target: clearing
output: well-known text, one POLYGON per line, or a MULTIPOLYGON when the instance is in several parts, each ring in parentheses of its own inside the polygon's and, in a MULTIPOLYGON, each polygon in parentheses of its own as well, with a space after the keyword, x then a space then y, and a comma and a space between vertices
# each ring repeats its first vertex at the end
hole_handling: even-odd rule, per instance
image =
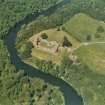
POLYGON ((42 31, 41 32, 37 34, 32 36, 29 40, 33 43, 34 48, 32 50, 32 56, 35 57, 39 58, 40 59, 49 61, 50 60, 54 62, 52 63, 60 64, 61 60, 62 60, 62 56, 67 49, 68 52, 72 52, 72 50, 78 46, 79 46, 80 42, 79 44, 79 41, 78 41, 71 36, 67 34, 69 33, 63 31, 60 26, 59 28, 58 28, 50 29, 42 31))

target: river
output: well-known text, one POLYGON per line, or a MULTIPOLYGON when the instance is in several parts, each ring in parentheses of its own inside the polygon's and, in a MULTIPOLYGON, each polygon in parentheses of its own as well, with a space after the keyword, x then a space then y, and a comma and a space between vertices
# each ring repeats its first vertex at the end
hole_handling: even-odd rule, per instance
POLYGON ((36 19, 37 19, 38 16, 43 15, 48 15, 50 12, 50 14, 56 11, 57 8, 62 8, 62 6, 71 1, 69 0, 65 0, 56 5, 40 13, 31 14, 27 16, 23 20, 19 22, 12 28, 10 30, 6 39, 5 38, 5 43, 9 52, 11 60, 11 63, 15 66, 17 70, 24 70, 25 73, 30 77, 36 77, 40 78, 53 85, 60 87, 60 89, 62 92, 64 96, 65 100, 65 105, 83 105, 83 101, 82 99, 75 90, 74 88, 73 88, 67 83, 61 79, 59 79, 49 74, 47 74, 29 65, 24 63, 19 57, 17 51, 15 47, 15 42, 17 34, 17 32, 22 28, 20 27, 24 24, 27 24, 32 21, 36 19))

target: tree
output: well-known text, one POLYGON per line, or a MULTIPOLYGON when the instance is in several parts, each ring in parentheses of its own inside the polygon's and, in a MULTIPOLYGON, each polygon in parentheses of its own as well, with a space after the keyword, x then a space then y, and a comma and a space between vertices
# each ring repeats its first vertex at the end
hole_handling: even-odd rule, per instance
POLYGON ((91 41, 91 35, 87 35, 86 39, 87 41, 91 41))
POLYGON ((31 56, 31 50, 33 46, 32 45, 30 42, 26 42, 22 45, 21 46, 18 51, 19 51, 19 53, 22 58, 26 58, 31 56))
POLYGON ((61 67, 63 69, 67 68, 71 66, 73 62, 71 61, 69 57, 69 52, 68 54, 66 50, 62 56, 61 67))
POLYGON ((57 27, 57 31, 60 31, 60 27, 57 27))
POLYGON ((67 39, 68 38, 64 36, 64 38, 63 45, 61 46, 66 47, 71 47, 72 45, 72 43, 67 39))
POLYGON ((105 31, 103 27, 104 26, 99 26, 97 29, 98 34, 99 33, 103 33, 105 31))

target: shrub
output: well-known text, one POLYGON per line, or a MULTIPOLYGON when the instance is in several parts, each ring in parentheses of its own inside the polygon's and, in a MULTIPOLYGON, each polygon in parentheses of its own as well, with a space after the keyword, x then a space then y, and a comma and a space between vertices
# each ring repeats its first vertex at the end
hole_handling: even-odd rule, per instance
POLYGON ((87 41, 91 41, 92 37, 91 39, 91 35, 87 35, 86 39, 87 41))
POLYGON ((64 37, 63 46, 64 47, 68 47, 72 46, 72 43, 66 38, 68 37, 64 37))
POLYGON ((100 25, 97 29, 97 32, 100 33, 104 32, 104 28, 101 26, 100 25))
POLYGON ((42 33, 41 35, 42 39, 47 39, 48 37, 46 33, 42 33))

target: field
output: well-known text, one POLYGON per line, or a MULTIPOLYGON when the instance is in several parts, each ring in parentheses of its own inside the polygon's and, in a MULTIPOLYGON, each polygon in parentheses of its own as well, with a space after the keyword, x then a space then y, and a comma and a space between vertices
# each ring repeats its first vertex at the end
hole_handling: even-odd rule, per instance
POLYGON ((77 39, 80 41, 84 42, 89 41, 105 41, 105 23, 103 21, 99 21, 93 18, 86 14, 80 13, 78 14, 77 14, 70 19, 70 20, 66 22, 63 26, 66 31, 71 34, 77 39))
POLYGON ((92 44, 85 46, 80 47, 77 51, 76 49, 76 52, 75 52, 81 62, 81 63, 86 65, 92 70, 94 71, 92 72, 96 72, 100 74, 105 74, 105 44, 99 43, 101 44, 98 43, 96 44, 92 44))
POLYGON ((51 54, 47 52, 45 52, 36 48, 33 48, 32 51, 32 56, 35 57, 39 58, 39 59, 48 61, 52 61, 53 63, 60 64, 60 62, 62 58, 62 53, 55 54, 51 54))

